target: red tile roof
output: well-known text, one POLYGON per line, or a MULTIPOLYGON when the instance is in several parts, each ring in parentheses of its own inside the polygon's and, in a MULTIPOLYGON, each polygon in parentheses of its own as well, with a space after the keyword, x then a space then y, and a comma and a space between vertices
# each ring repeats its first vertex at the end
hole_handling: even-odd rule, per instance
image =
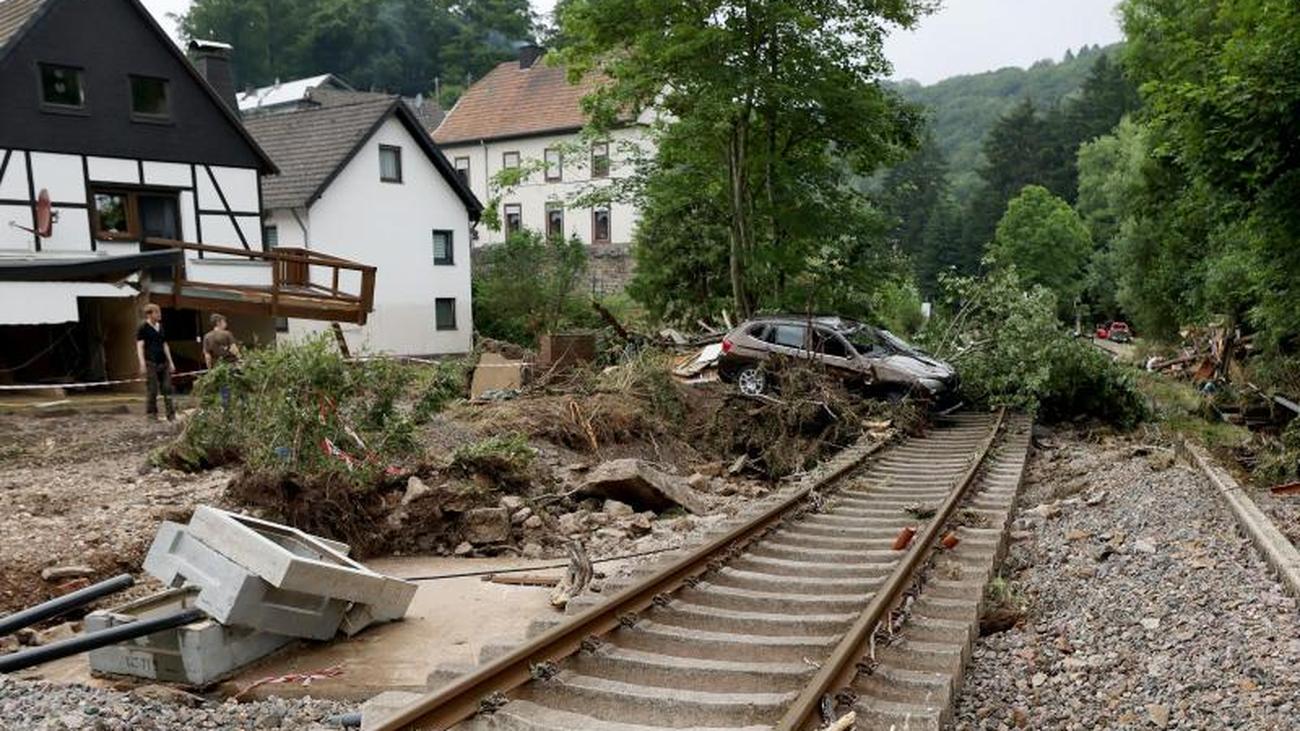
POLYGON ((514 60, 500 64, 466 91, 432 134, 438 144, 486 140, 581 128, 586 122, 581 106, 581 99, 599 86, 598 78, 593 76, 576 85, 568 83, 565 69, 546 65, 541 58, 528 68, 520 68, 518 61, 514 60))

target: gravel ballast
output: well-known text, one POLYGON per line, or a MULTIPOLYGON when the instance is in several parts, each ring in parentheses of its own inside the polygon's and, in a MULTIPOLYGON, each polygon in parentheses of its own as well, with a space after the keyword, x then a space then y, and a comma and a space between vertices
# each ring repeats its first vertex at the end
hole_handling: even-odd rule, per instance
POLYGON ((1172 450, 1109 436, 1090 442, 1084 432, 1056 435, 1031 461, 1003 574, 1027 607, 1026 619, 1011 630, 982 638, 975 647, 955 713, 956 729, 1092 729, 1097 728, 1294 729, 1300 712, 1300 623, 1295 600, 1285 594, 1201 473, 1174 461, 1172 450))
POLYGON ((11 679, 0 674, 0 728, 30 731, 160 731, 212 729, 222 730, 267 729, 300 730, 340 728, 329 721, 332 717, 358 710, 353 704, 308 698, 286 700, 277 698, 249 703, 199 701, 196 697, 164 695, 162 700, 141 693, 121 692, 78 685, 63 685, 11 679), (194 705, 176 702, 176 698, 199 703, 194 705))

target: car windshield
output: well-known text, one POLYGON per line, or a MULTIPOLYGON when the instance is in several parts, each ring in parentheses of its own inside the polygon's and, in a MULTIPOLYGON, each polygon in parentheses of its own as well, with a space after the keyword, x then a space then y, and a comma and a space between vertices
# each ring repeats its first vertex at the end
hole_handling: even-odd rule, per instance
POLYGON ((864 354, 879 354, 883 352, 893 352, 916 356, 923 356, 922 352, 887 330, 865 326, 845 335, 855 349, 864 354))

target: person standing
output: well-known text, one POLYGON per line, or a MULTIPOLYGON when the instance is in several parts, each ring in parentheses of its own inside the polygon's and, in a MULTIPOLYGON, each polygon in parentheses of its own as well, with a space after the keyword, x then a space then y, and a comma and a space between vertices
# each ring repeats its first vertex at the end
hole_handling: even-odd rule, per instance
POLYGON ((172 396, 173 392, 171 376, 175 369, 172 358, 161 323, 161 311, 158 305, 150 303, 144 307, 145 320, 137 331, 137 351, 141 373, 147 380, 146 417, 154 421, 158 418, 157 398, 160 392, 163 396, 168 421, 175 421, 175 409, 172 396))
MULTIPOLYGON (((236 364, 241 352, 234 336, 229 330, 226 318, 218 313, 213 313, 210 317, 212 328, 203 338, 203 352, 207 368, 211 369, 219 363, 236 364)), ((222 384, 219 390, 222 407, 228 407, 230 398, 230 388, 228 384, 222 384)))

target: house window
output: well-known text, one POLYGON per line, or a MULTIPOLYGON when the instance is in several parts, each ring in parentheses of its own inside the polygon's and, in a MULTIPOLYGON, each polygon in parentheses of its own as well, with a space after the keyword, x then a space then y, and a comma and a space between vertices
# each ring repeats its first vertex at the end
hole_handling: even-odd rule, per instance
POLYGON ((396 146, 379 145, 380 178, 382 182, 402 183, 402 171, 401 148, 396 146))
POLYGON ((592 244, 610 244, 611 236, 610 210, 607 208, 598 208, 593 210, 592 244))
POLYGON ((133 240, 138 238, 138 223, 136 219, 134 206, 129 193, 104 191, 93 193, 94 206, 93 219, 96 239, 105 240, 133 240))
POLYGON ((58 108, 83 108, 85 104, 83 74, 81 69, 73 67, 49 64, 39 64, 41 88, 41 100, 43 104, 58 108))
POLYGON ((563 165, 562 158, 562 152, 558 149, 548 148, 544 151, 545 171, 545 179, 549 182, 561 181, 563 165))
POLYGON ((442 331, 449 330, 456 330, 456 302, 454 298, 435 298, 435 322, 436 330, 442 331))
POLYGON ((520 204, 505 204, 503 208, 504 228, 507 239, 522 229, 522 217, 520 204))
POLYGON ((509 151, 502 154, 502 165, 503 169, 514 169, 520 167, 520 154, 516 151, 509 151))
POLYGON ((546 228, 547 236, 552 239, 562 239, 564 236, 564 211, 562 205, 555 203, 548 203, 546 207, 546 228))
POLYGON ((165 79, 137 76, 130 76, 131 102, 131 112, 133 117, 142 118, 149 120, 165 120, 171 118, 168 97, 168 83, 165 79))
POLYGON ((272 225, 263 226, 263 243, 264 247, 271 247, 278 246, 278 226, 272 225))
POLYGON ((456 174, 465 186, 469 186, 470 182, 470 157, 457 157, 454 162, 456 174))
POLYGON ((609 176, 610 169, 609 148, 608 142, 599 142, 592 145, 592 155, 591 176, 594 178, 604 178, 609 176))
POLYGON ((453 232, 449 230, 435 230, 432 232, 433 242, 433 256, 435 265, 454 265, 453 240, 453 232))

